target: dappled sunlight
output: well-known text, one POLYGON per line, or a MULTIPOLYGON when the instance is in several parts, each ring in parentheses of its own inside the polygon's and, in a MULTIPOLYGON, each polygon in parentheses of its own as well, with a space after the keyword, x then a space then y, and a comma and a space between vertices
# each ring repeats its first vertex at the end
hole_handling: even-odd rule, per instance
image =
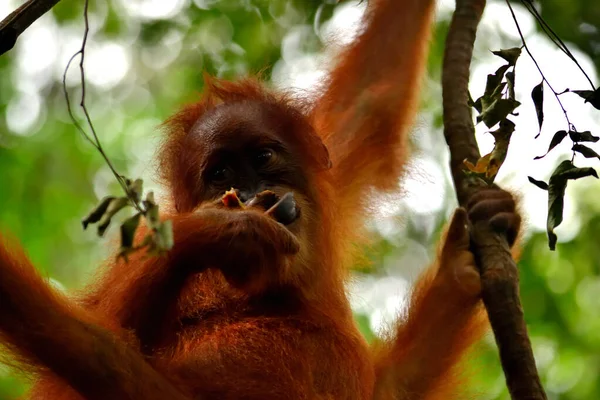
MULTIPOLYGON (((154 154, 162 135, 160 123, 182 105, 196 100, 203 87, 202 71, 225 79, 262 71, 272 85, 304 98, 320 90, 338 52, 360 32, 360 20, 367 7, 367 1, 324 2, 204 0, 121 0, 90 5, 90 29, 85 62, 87 107, 104 148, 120 174, 144 180, 146 189, 155 191, 162 208, 170 199, 156 176, 154 154)), ((0 184, 9 195, 0 198, 0 228, 19 234, 28 250, 61 290, 82 286, 118 238, 118 224, 114 223, 103 240, 92 229, 82 232, 81 219, 105 195, 122 195, 120 187, 96 150, 75 130, 66 108, 61 79, 67 62, 81 47, 84 20, 61 2, 64 7, 37 20, 19 39, 16 46, 0 64, 0 184)), ((566 191, 563 223, 556 229, 559 244, 555 253, 549 252, 545 235, 548 193, 529 183, 527 176, 547 182, 557 163, 572 156, 568 138, 542 160, 532 160, 546 152, 554 132, 567 128, 564 115, 548 87, 544 93, 545 122, 540 136, 530 91, 542 78, 524 50, 516 66, 516 97, 522 103, 513 119, 516 125, 507 159, 498 176, 497 184, 519 193, 525 220, 524 255, 520 264, 523 302, 538 366, 551 398, 596 399, 600 333, 600 254, 597 250, 600 180, 589 178, 570 182, 566 191)), ((373 267, 351 275, 348 288, 351 304, 369 334, 383 334, 403 311, 413 282, 433 258, 440 233, 457 204, 448 166, 449 157, 441 128, 441 85, 437 70, 425 79, 423 107, 411 135, 412 157, 407 167, 408 174, 395 192, 377 199, 375 214, 369 223, 371 243, 365 248, 373 267)), ((483 93, 487 76, 504 63, 489 51, 519 46, 521 41, 504 1, 490 0, 487 5, 476 44, 470 91, 475 98, 483 93)), ((513 6, 530 49, 555 90, 591 88, 577 67, 538 31, 532 17, 518 4, 513 6)), ((573 93, 560 95, 572 123, 581 131, 589 130, 599 136, 600 113, 573 93)), ((489 399, 505 399, 505 384, 494 352, 485 353, 481 375, 489 399)), ((79 61, 76 57, 66 78, 73 109, 80 123, 84 121, 80 106, 81 95, 79 61)), ((592 80, 597 83, 596 67, 588 55, 566 43, 592 80)), ((493 149, 493 139, 484 124, 478 124, 475 131, 483 155, 493 149)), ((439 1, 437 18, 442 28, 449 19, 454 0, 439 1)), ((13 377, 0 363, 0 398, 13 377)), ((0 0, 0 18, 15 9, 22 1, 0 0)), ((577 156, 574 165, 599 169, 598 159, 577 156)), ((591 35, 598 33, 597 26, 583 23, 576 28, 591 35)), ((433 54, 430 65, 438 70, 442 54, 433 54)), ((496 350, 491 334, 481 347, 496 350)), ((598 143, 589 145, 600 153, 598 143)))
POLYGON ((150 20, 157 19, 167 19, 172 18, 179 14, 182 9, 188 5, 189 1, 187 0, 173 0, 169 1, 159 0, 120 0, 119 3, 128 14, 132 16, 150 20))
POLYGON ((406 279, 398 276, 387 276, 378 278, 368 275, 357 275, 352 278, 349 287, 349 297, 352 308, 356 313, 369 316, 369 320, 370 328, 377 334, 382 334, 386 332, 392 323, 405 308, 410 285, 406 279))
POLYGON ((324 46, 323 52, 319 52, 307 44, 307 40, 310 44, 311 30, 315 28, 309 25, 299 26, 290 29, 282 41, 281 48, 282 56, 275 66, 273 73, 273 81, 278 87, 289 88, 302 96, 310 97, 311 93, 316 92, 324 79, 335 55, 343 45, 349 43, 358 33, 360 26, 360 20, 365 10, 365 3, 351 1, 336 8, 332 17, 322 25, 317 33, 324 46))
POLYGON ((227 49, 231 43, 234 31, 234 28, 229 18, 225 16, 218 16, 220 17, 210 19, 204 22, 202 26, 198 27, 197 35, 198 43, 198 47, 203 52, 215 55, 215 56, 227 49))
POLYGON ((558 351, 556 342, 550 338, 542 336, 533 336, 533 343, 534 349, 536 356, 536 365, 540 368, 546 368, 550 366, 555 361, 558 351))
POLYGON ((577 305, 582 309, 591 312, 596 311, 600 309, 600 277, 596 276, 586 276, 578 283, 576 291, 576 297, 577 305))
POLYGON ((178 59, 182 48, 184 33, 174 30, 170 30, 155 45, 144 47, 141 51, 141 58, 143 63, 147 66, 154 69, 160 69, 165 68, 178 59))
POLYGON ((437 213, 441 211, 446 202, 445 200, 448 196, 445 185, 441 184, 445 177, 440 165, 439 161, 430 156, 424 155, 419 155, 411 160, 407 168, 409 172, 407 178, 402 181, 403 201, 412 212, 419 214, 428 214, 437 213))
POLYGON ((212 8, 212 7, 221 0, 192 0, 193 4, 197 7, 204 10, 208 10, 212 8))
POLYGON ((5 0, 1 2, 0 3, 0 18, 4 18, 14 11, 19 5, 17 1, 15 0, 5 0))
POLYGON ((321 39, 328 45, 342 46, 351 43, 360 31, 361 25, 361 19, 365 12, 368 3, 361 1, 350 1, 336 8, 331 19, 324 24, 321 30, 320 35, 321 39))
POLYGON ((544 271, 548 286, 555 294, 564 294, 571 290, 575 280, 575 273, 573 264, 570 261, 563 258, 555 258, 553 262, 549 263, 544 271))
POLYGON ((85 62, 86 74, 86 78, 88 82, 105 90, 107 90, 115 86, 124 79, 130 67, 129 54, 125 47, 117 43, 106 42, 104 43, 91 43, 86 50, 86 58, 85 62))
POLYGON ((581 356, 577 353, 568 351, 564 351, 557 355, 557 361, 549 366, 546 378, 546 387, 549 392, 557 393, 557 394, 566 392, 573 388, 579 381, 585 377, 585 364, 581 362, 581 356))
MULTIPOLYGON (((59 51, 58 39, 60 34, 59 29, 51 15, 47 15, 42 19, 38 20, 37 23, 32 25, 19 39, 19 44, 16 57, 18 71, 28 77, 37 77, 41 75, 51 76, 52 68, 56 62, 59 51)), ((18 80, 22 80, 23 76, 20 76, 18 80)))
POLYGON ((43 120, 40 118, 42 114, 44 106, 38 93, 21 93, 18 97, 14 97, 8 105, 6 112, 6 123, 9 129, 14 133, 23 136, 30 136, 38 131, 43 120))

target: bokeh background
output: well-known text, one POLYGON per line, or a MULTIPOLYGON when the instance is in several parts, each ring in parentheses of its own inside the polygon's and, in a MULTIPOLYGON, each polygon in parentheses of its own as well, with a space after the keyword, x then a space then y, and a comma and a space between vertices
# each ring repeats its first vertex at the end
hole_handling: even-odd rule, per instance
MULTIPOLYGON (((355 35, 366 4, 353 1, 313 0, 112 0, 90 2, 90 32, 86 61, 88 107, 103 145, 119 171, 133 178, 144 177, 147 187, 160 193, 152 157, 160 135, 158 125, 181 105, 195 99, 202 90, 202 70, 221 77, 234 77, 260 71, 275 87, 310 93, 329 68, 336 50, 355 35)), ((83 0, 64 0, 23 34, 14 49, 0 58, 0 228, 20 238, 35 263, 59 288, 80 289, 105 255, 110 240, 96 238, 93 231, 82 231, 80 220, 103 195, 121 193, 102 158, 76 130, 68 118, 61 77, 69 57, 79 49, 83 30, 83 0)), ((598 181, 588 178, 568 185, 564 224, 558 229, 559 241, 557 252, 548 251, 545 232, 546 193, 527 183, 527 175, 546 180, 558 162, 570 156, 567 142, 541 161, 533 161, 533 157, 544 153, 554 132, 566 128, 564 117, 550 93, 546 91, 546 122, 540 138, 534 139, 538 129, 529 93, 541 78, 525 54, 517 64, 517 96, 523 101, 508 159, 498 182, 521 193, 523 210, 528 221, 520 267, 523 304, 540 372, 550 399, 600 399, 600 209, 598 181)), ((439 4, 428 75, 424 83, 422 107, 414 133, 410 176, 381 208, 371 227, 375 241, 367 251, 374 267, 354 273, 349 289, 356 317, 367 338, 372 339, 388 325, 403 306, 406 292, 420 271, 431 261, 441 228, 456 205, 447 167, 448 156, 441 130, 441 97, 440 78, 443 43, 453 4, 446 0, 439 4)), ((585 0, 545 0, 540 8, 542 15, 567 43, 596 85, 600 63, 600 2, 585 0)), ((490 0, 478 37, 472 71, 472 96, 482 94, 486 76, 503 63, 488 51, 521 45, 505 2, 490 0)), ((582 74, 540 33, 532 18, 515 2, 515 12, 532 51, 555 89, 591 89, 582 74)), ((509 399, 491 336, 483 341, 469 360, 474 390, 479 399, 509 399)), ((573 95, 561 96, 576 127, 600 135, 600 113, 573 95)), ((0 364, 0 399, 14 399, 25 391, 28 383, 0 364)), ((81 91, 76 68, 67 75, 67 86, 76 103, 81 91)), ((477 128, 482 150, 489 151, 494 142, 483 126, 477 128)), ((14 0, 1 0, 0 19, 21 4, 14 0)), ((575 159, 578 166, 600 166, 598 160, 575 159)))

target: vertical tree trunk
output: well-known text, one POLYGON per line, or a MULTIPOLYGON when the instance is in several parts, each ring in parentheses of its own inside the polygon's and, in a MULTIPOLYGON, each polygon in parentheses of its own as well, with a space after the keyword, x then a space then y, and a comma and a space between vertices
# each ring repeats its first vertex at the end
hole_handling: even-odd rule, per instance
MULTIPOLYGON (((477 224, 471 227, 471 237, 474 251, 481 274, 484 301, 499 350, 502 365, 511 397, 516 400, 545 400, 546 396, 538 375, 520 301, 518 271, 505 238, 494 232, 485 224, 477 224)), ((442 76, 444 123, 444 134, 451 153, 450 165, 459 203, 463 206, 473 192, 482 187, 482 183, 467 178, 463 171, 463 159, 476 163, 480 156, 474 134, 475 130, 468 101, 468 89, 470 66, 477 27, 485 7, 485 0, 457 0, 446 43, 442 76)))

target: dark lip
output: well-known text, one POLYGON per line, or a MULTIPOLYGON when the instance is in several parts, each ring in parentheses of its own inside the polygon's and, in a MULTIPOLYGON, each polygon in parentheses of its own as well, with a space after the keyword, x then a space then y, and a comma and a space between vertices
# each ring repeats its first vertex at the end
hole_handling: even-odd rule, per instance
MULTIPOLYGON (((299 231, 299 225, 298 221, 303 217, 302 209, 298 203, 297 193, 290 188, 284 187, 277 188, 270 188, 266 190, 272 194, 259 200, 262 204, 258 205, 266 212, 273 211, 273 207, 277 205, 284 197, 292 195, 293 203, 295 214, 292 221, 287 223, 278 221, 280 219, 272 215, 277 222, 278 222, 289 229, 295 231, 299 231)), ((252 204, 257 199, 256 195, 244 203, 245 206, 249 207, 253 207, 259 204, 252 204)), ((236 194, 239 198, 239 189, 233 189, 236 194)), ((215 203, 220 204, 221 199, 216 199, 215 203)), ((286 215, 285 211, 283 215, 286 215)))
POLYGON ((301 223, 300 221, 302 217, 302 212, 300 207, 298 207, 297 210, 297 216, 294 220, 294 221, 286 225, 281 224, 286 227, 289 231, 296 235, 300 233, 301 227, 301 223))
POLYGON ((286 226, 296 226, 298 225, 300 220, 302 217, 302 211, 300 207, 298 205, 296 209, 297 214, 295 219, 293 219, 295 220, 286 226))

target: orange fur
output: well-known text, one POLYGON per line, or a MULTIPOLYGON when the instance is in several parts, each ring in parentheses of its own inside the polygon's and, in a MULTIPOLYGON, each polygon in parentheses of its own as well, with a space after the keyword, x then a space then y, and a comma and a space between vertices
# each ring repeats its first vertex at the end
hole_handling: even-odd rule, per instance
MULTIPOLYGON (((9 252, 5 243, 0 244, 0 341, 19 356, 20 366, 30 365, 44 374, 46 368, 69 383, 72 388, 86 395, 88 399, 110 399, 113 393, 120 393, 120 398, 157 399, 182 399, 186 398, 162 375, 143 362, 135 348, 121 338, 117 338, 112 332, 102 326, 109 325, 108 321, 96 318, 51 288, 41 277, 22 252, 9 252), (136 376, 145 376, 144 381, 136 380, 136 376)), ((40 392, 39 398, 49 398, 46 393, 40 392)))
POLYGON ((176 212, 166 217, 173 221, 175 247, 167 256, 148 258, 138 254, 128 262, 112 261, 76 304, 51 289, 21 253, 13 254, 0 244, 0 338, 26 367, 34 368, 40 376, 31 396, 35 399, 279 399, 448 399, 457 394, 455 367, 464 351, 479 337, 485 324, 480 311, 478 279, 468 247, 464 213, 457 213, 439 260, 417 283, 406 318, 402 319, 389 339, 371 352, 355 325, 344 287, 348 262, 377 194, 396 189, 406 157, 406 140, 416 109, 434 4, 433 0, 372 0, 367 13, 365 29, 342 55, 323 92, 311 107, 269 90, 253 79, 230 82, 207 79, 205 97, 171 117, 165 124, 166 136, 159 155, 162 175, 169 187, 176 212), (293 190, 302 213, 297 227, 288 229, 255 209, 232 210, 215 207, 204 178, 207 160, 221 148, 232 149, 251 137, 257 140, 278 139, 287 155, 281 167, 295 172, 292 181, 268 187, 278 195, 293 190))
POLYGON ((468 249, 469 241, 466 229, 460 229, 466 222, 466 214, 462 210, 455 215, 446 237, 445 243, 438 256, 438 262, 424 272, 414 287, 407 311, 388 340, 375 346, 376 371, 378 384, 375 398, 379 400, 398 399, 433 400, 464 399, 464 383, 460 368, 460 361, 471 345, 480 338, 488 327, 487 316, 479 299, 481 287, 473 256, 468 249))

